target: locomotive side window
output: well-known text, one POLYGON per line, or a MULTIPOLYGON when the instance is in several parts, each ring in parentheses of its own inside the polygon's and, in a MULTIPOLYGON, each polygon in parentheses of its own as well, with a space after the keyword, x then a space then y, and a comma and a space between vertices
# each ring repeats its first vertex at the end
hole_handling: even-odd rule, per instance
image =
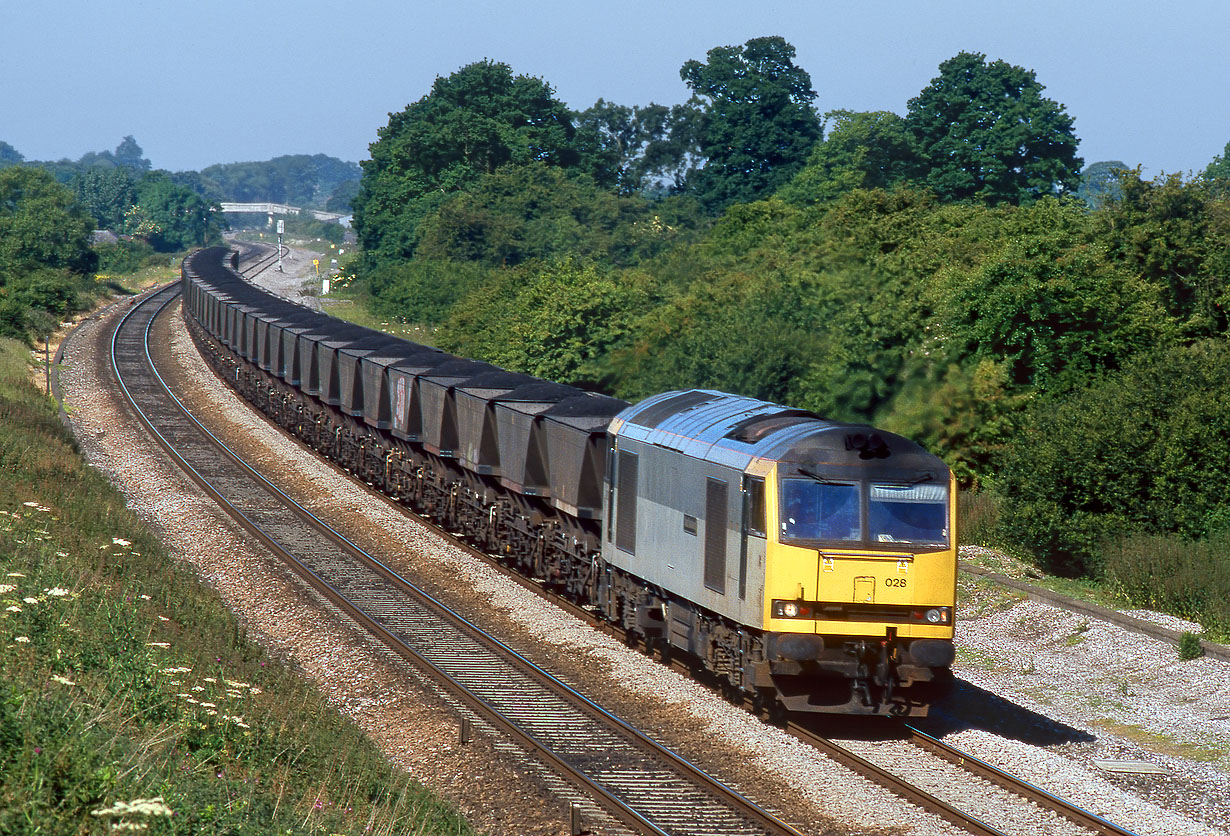
POLYGON ((903 543, 914 545, 944 547, 948 546, 948 487, 943 484, 894 485, 889 484, 871 484, 869 496, 869 517, 870 539, 877 542, 903 543))
POLYGON ((745 500, 744 533, 762 537, 766 536, 766 510, 765 503, 764 482, 763 478, 746 477, 744 482, 745 500))
POLYGON ((859 485, 819 482, 809 479, 787 479, 782 481, 781 518, 781 541, 857 541, 861 539, 859 485))

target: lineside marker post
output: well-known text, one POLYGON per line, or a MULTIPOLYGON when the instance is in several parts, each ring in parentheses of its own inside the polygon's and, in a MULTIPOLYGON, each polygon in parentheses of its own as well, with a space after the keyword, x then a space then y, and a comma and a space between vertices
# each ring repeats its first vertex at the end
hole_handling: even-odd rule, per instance
POLYGON ((581 806, 576 802, 570 802, 569 806, 570 816, 570 832, 571 836, 580 836, 589 832, 583 825, 581 806))

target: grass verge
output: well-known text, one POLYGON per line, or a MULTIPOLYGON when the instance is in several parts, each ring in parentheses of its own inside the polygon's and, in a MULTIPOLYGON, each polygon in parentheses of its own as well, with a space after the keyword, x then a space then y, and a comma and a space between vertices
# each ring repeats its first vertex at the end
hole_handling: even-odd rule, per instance
POLYGON ((0 834, 83 834, 126 830, 181 834, 470 834, 466 821, 406 775, 396 772, 359 729, 330 707, 322 695, 246 639, 240 624, 209 589, 172 560, 101 474, 85 466, 49 400, 30 384, 26 348, 14 341, 0 340, 0 834))

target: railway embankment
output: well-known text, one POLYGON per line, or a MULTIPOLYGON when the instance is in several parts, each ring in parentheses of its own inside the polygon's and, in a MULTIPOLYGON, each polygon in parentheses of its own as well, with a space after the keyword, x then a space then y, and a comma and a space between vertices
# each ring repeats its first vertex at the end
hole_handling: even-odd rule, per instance
MULTIPOLYGON (((191 569, 176 561, 150 524, 158 521, 135 512, 113 469, 88 467, 76 448, 96 451, 120 435, 113 422, 92 427, 90 440, 70 438, 50 401, 29 380, 29 350, 15 341, 0 342, 0 655, 0 832, 22 832, 33 823, 46 834, 153 829, 166 825, 179 832, 261 829, 350 833, 401 832, 408 818, 431 833, 469 832, 460 814, 389 763, 376 746, 312 684, 247 637, 248 628, 191 569)), ((73 385, 66 407, 75 418, 93 413, 92 393, 73 385)), ((170 496, 166 523, 192 516, 170 496)), ((190 534, 206 545, 213 537, 207 527, 190 534)), ((74 369, 91 353, 81 341, 74 369)), ((148 452, 135 448, 127 454, 136 461, 148 452)), ((98 331, 95 320, 84 331, 98 331)))

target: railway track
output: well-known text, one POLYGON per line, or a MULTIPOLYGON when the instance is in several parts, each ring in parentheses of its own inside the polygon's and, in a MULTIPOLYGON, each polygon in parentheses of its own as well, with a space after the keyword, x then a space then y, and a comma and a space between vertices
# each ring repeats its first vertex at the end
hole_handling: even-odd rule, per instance
MULTIPOLYGON (((480 645, 497 652, 503 646, 482 634, 457 640, 429 613, 407 607, 404 588, 394 594, 380 584, 398 585, 398 580, 371 558, 331 533, 322 534, 328 543, 318 550, 326 554, 330 547, 349 556, 343 561, 312 564, 295 556, 303 549, 302 510, 295 512, 299 519, 283 520, 265 518, 267 497, 254 514, 241 514, 241 523, 259 536, 263 532, 282 532, 291 545, 277 548, 290 563, 302 562, 311 582, 333 601, 335 594, 349 602, 334 601, 392 646, 402 643, 397 632, 426 636, 426 646, 447 649, 437 666, 410 647, 410 656, 419 660, 443 684, 458 694, 480 695, 474 711, 530 749, 539 749, 539 738, 556 734, 550 723, 534 726, 532 722, 516 726, 508 717, 552 716, 562 721, 554 725, 574 726, 580 721, 574 715, 561 713, 561 703, 543 699, 518 705, 499 699, 481 697, 483 689, 507 698, 508 670, 499 666, 477 671, 456 660, 469 660, 480 645)), ((761 829, 713 829, 697 811, 695 799, 688 795, 683 818, 663 808, 649 814, 636 813, 633 803, 620 815, 621 798, 637 797, 637 774, 651 774, 649 796, 658 791, 673 798, 676 805, 683 796, 664 788, 662 774, 645 772, 645 764, 609 758, 611 739, 594 737, 595 747, 569 750, 571 755, 590 760, 601 758, 605 763, 591 783, 610 784, 620 795, 602 799, 603 806, 631 827, 649 827, 636 832, 664 833, 711 832, 797 832, 790 828, 779 830, 768 824, 761 829)), ((814 733, 791 724, 788 730, 860 774, 962 828, 985 836, 1031 831, 1009 824, 1000 829, 913 784, 910 777, 900 776, 845 747, 818 737, 814 733)), ((1121 835, 1131 833, 916 730, 907 728, 912 743, 995 784, 1043 809, 1052 810, 1090 832, 1121 835)), ((134 342, 122 345, 117 331, 117 354, 125 358, 146 357, 145 349, 134 342)), ((522 659, 520 674, 533 679, 549 676, 522 659)), ((567 773, 567 763, 558 762, 555 753, 539 753, 561 771, 567 773)), ((584 778, 573 777, 574 782, 599 796, 606 786, 590 787, 584 778)), ((263 495, 276 490, 254 474, 250 474, 263 495)), ((168 426, 184 420, 182 411, 175 405, 168 426)), ((158 389, 155 384, 136 381, 132 391, 158 389)), ((718 813, 709 822, 730 826, 733 820, 718 813)), ((590 703, 589 712, 605 713, 590 703)), ((227 484, 229 477, 222 475, 216 481, 227 484)), ((128 318, 142 316, 136 308, 128 318)), ((916 776, 920 768, 905 770, 916 776)), ((222 459, 213 447, 213 459, 222 459)), ((625 727, 622 734, 637 734, 625 727)), ((680 763, 671 768, 679 775, 680 763)), ((117 377, 122 361, 117 359, 117 377)))
MULTIPOLYGON (((278 261, 279 253, 279 245, 242 241, 233 241, 232 244, 239 248, 241 261, 243 262, 242 275, 250 281, 272 267, 278 261)), ((290 254, 289 248, 281 246, 282 255, 290 254)))
POLYGON ((839 742, 791 721, 786 730, 859 774, 976 836, 1003 836, 1044 832, 1049 834, 1090 832, 1107 836, 1136 836, 1131 832, 1060 797, 935 738, 908 724, 904 726, 899 747, 839 742), (971 810, 971 784, 985 782, 987 789, 980 793, 991 798, 991 806, 982 801, 983 813, 971 810), (1038 810, 1053 816, 1044 830, 1039 830, 1038 810))
MULTIPOLYGON (((876 757, 859 755, 853 745, 843 745, 794 722, 784 722, 787 731, 853 771, 918 806, 969 832, 983 836, 1004 836, 1017 833, 1030 833, 1037 812, 1026 809, 1022 814, 1009 808, 1015 806, 1038 808, 1075 825, 1074 833, 1082 830, 1107 836, 1135 836, 1132 832, 910 726, 903 726, 903 739, 920 751, 911 764, 898 755, 889 766, 877 764, 876 757), (971 775, 1012 797, 1005 800, 1002 815, 982 816, 961 808, 960 788, 971 775), (925 783, 942 785, 943 791, 933 793, 921 787, 925 783)), ((600 629, 626 640, 621 630, 597 619, 590 612, 517 573, 467 542, 399 505, 403 512, 435 530, 455 545, 498 569, 507 577, 600 629)), ((689 666, 673 659, 671 665, 684 673, 691 673, 689 666)), ((242 272, 249 274, 246 264, 242 272)))
POLYGON ((324 597, 394 651, 415 664, 479 716, 552 766, 631 832, 654 834, 799 834, 796 829, 629 726, 464 619, 334 531, 245 464, 190 416, 162 381, 149 354, 148 335, 154 319, 179 294, 177 285, 151 294, 132 306, 115 330, 111 353, 115 376, 138 417, 182 468, 247 530, 277 554, 324 597))

